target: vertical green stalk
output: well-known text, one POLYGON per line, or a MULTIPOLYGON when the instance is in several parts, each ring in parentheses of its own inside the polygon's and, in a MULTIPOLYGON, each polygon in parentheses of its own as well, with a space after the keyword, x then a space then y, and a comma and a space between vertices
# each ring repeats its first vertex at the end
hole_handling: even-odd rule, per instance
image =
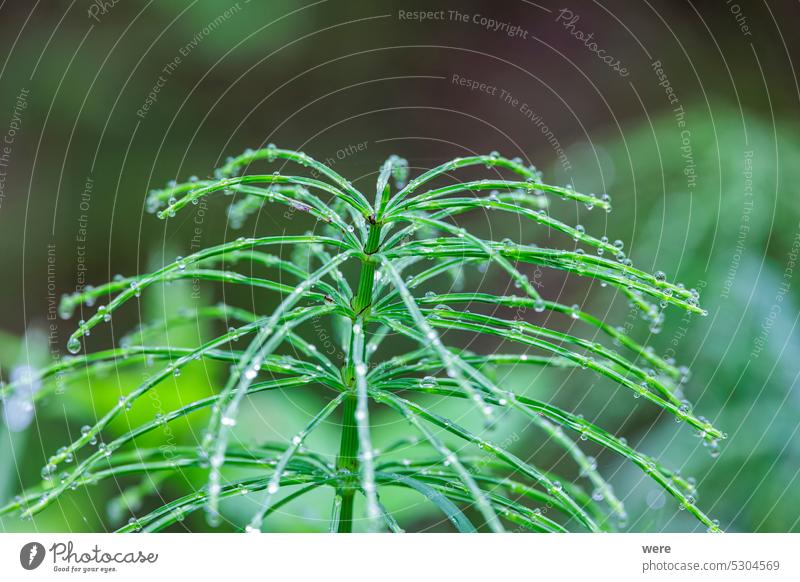
POLYGON ((353 478, 358 472, 358 460, 357 456, 358 446, 357 430, 354 417, 357 401, 356 394, 353 392, 344 397, 342 431, 339 455, 337 459, 337 470, 341 473, 347 472, 350 476, 338 488, 338 494, 341 498, 341 507, 339 511, 338 533, 350 533, 352 529, 352 520, 355 489, 353 485, 353 478))
MULTIPOLYGON (((343 406, 342 430, 339 454, 336 465, 338 472, 350 474, 339 486, 337 492, 341 499, 341 506, 337 531, 341 533, 350 533, 352 529, 352 521, 354 502, 359 465, 358 458, 358 436, 355 415, 357 400, 355 389, 355 373, 353 355, 353 338, 351 333, 350 344, 345 365, 342 370, 343 381, 350 392, 345 398, 343 406)), ((352 303, 354 312, 363 317, 372 304, 376 263, 372 255, 379 249, 381 225, 371 221, 367 240, 361 260, 361 267, 357 292, 352 303)))
POLYGON ((368 233, 368 238, 363 250, 364 253, 361 259, 362 263, 357 292, 352 305, 353 309, 357 315, 362 315, 371 306, 372 300, 372 294, 374 283, 374 276, 376 268, 376 262, 372 256, 378 249, 380 241, 381 225, 372 221, 368 233))

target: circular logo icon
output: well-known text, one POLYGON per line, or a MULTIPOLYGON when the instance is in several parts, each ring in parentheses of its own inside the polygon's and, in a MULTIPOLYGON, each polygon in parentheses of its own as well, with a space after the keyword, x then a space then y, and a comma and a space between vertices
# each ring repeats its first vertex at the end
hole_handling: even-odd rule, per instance
POLYGON ((33 570, 40 566, 44 559, 46 552, 44 546, 37 542, 30 542, 23 546, 20 552, 20 562, 23 568, 27 570, 33 570))

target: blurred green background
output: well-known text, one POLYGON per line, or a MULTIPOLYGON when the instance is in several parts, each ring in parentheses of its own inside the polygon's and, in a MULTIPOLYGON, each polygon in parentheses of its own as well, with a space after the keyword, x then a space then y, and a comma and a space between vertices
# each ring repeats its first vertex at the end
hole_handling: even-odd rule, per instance
MULTIPOLYGON (((800 17, 797 2, 570 2, 392 2, 197 0, 188 3, 55 1, 0 4, 0 146, 0 262, 5 278, 0 293, 0 373, 5 381, 65 353, 66 339, 80 317, 52 320, 52 303, 82 281, 97 284, 189 253, 198 223, 204 246, 239 236, 225 222, 223 199, 166 226, 143 208, 146 193, 172 179, 207 175, 228 156, 272 142, 326 160, 369 192, 380 163, 393 152, 407 158, 417 172, 461 154, 494 150, 533 161, 549 181, 612 195, 615 211, 603 216, 564 205, 561 217, 623 241, 635 263, 700 289, 705 319, 670 311, 660 335, 635 327, 631 333, 693 370, 686 392, 698 410, 730 435, 714 459, 693 436, 649 407, 579 374, 509 370, 504 378, 581 413, 698 480, 700 506, 731 531, 800 531, 800 417, 797 253, 800 246, 800 91, 794 66, 800 51, 792 26, 800 17), (626 67, 625 76, 606 65, 574 31, 580 30, 626 67), (420 10, 443 11, 440 18, 420 22, 405 15, 420 10)), ((47 456, 131 388, 143 372, 130 368, 71 383, 39 404, 29 425, 0 427, 0 502, 36 481, 47 456)), ((71 494, 29 523, 0 517, 0 531, 103 531, 117 527, 129 518, 119 498, 135 482, 109 482, 71 494)), ((593 452, 632 516, 627 528, 637 531, 693 531, 699 528, 638 471, 597 450, 593 452)), ((319 394, 295 392, 256 399, 239 426, 263 439, 292 435, 318 406, 319 394)), ((211 287, 190 301, 191 289, 174 283, 116 318, 110 330, 92 336, 92 348, 107 344, 144 319, 220 300, 222 291, 211 287)), ((546 272, 538 274, 544 296, 570 303, 591 301, 610 322, 627 323, 625 302, 546 272)), ((330 499, 322 492, 309 502, 287 506, 270 526, 277 530, 325 530, 330 499)), ((164 409, 209 393, 225 370, 206 366, 157 391, 164 409)), ((422 504, 400 494, 385 500, 412 529, 444 529, 422 504)), ((244 227, 251 232, 302 232, 312 225, 282 212, 265 212, 244 227)), ((140 500, 145 509, 202 484, 202 474, 158 483, 140 500)), ((547 234, 502 216, 491 221, 493 237, 543 242, 547 234)), ((539 450, 521 422, 500 428, 521 457, 539 450)), ((402 435, 405 424, 377 415, 385 443, 402 435)), ((334 453, 339 429, 326 424, 313 444, 334 453)), ((191 445, 198 440, 200 425, 175 425, 175 441, 191 445)), ((153 416, 153 409, 136 410, 111 428, 120 431, 153 416)), ((227 508, 228 530, 250 513, 242 503, 227 508)), ((169 330, 169 342, 190 342, 201 329, 169 330)), ((199 515, 174 527, 175 531, 209 529, 199 515)), ((480 216, 463 220, 483 229, 480 216)))

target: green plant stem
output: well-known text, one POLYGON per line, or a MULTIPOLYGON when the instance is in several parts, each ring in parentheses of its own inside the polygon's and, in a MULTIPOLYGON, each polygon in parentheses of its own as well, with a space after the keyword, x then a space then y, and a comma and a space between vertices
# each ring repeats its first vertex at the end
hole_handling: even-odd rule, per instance
MULTIPOLYGON (((345 398, 344 402, 340 451, 337 460, 337 467, 338 471, 356 475, 358 468, 358 460, 357 456, 358 446, 357 430, 354 416, 356 408, 357 400, 355 393, 351 393, 345 398)), ((352 479, 347 479, 344 485, 340 487, 338 493, 341 498, 341 507, 339 515, 338 533, 350 533, 352 529, 352 523, 355 489, 352 485, 352 479)))
POLYGON ((373 255, 379 248, 381 229, 381 225, 377 223, 372 222, 369 229, 368 237, 363 250, 362 261, 357 294, 354 299, 352 306, 356 315, 367 315, 365 312, 371 307, 376 265, 373 255))
MULTIPOLYGON (((354 483, 357 482, 357 475, 359 467, 358 454, 358 436, 355 415, 357 400, 355 389, 355 374, 352 351, 353 343, 351 334, 350 346, 342 373, 344 383, 350 392, 343 402, 343 411, 342 430, 339 454, 337 458, 337 471, 350 473, 354 479, 346 479, 338 489, 338 494, 341 498, 341 506, 337 531, 341 533, 350 533, 352 529, 352 520, 355 491, 354 483)), ((381 224, 371 222, 361 261, 361 267, 357 293, 353 300, 352 306, 355 314, 363 317, 372 305, 376 264, 372 256, 379 248, 381 229, 381 224)))

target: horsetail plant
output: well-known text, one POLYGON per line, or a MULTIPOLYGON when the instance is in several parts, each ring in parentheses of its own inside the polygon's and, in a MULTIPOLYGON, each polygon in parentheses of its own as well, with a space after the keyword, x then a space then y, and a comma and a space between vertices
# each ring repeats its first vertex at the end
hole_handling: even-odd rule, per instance
MULTIPOLYGON (((528 264, 598 281, 620 292, 657 332, 667 306, 701 314, 697 292, 635 268, 620 245, 553 218, 547 209, 552 196, 609 212, 611 200, 545 184, 536 168, 496 154, 457 158, 409 180, 408 162, 392 155, 379 170, 374 202, 335 171, 303 153, 270 146, 229 159, 209 180, 195 179, 151 192, 146 204, 164 220, 220 191, 234 196, 227 213, 231 226, 238 227, 266 204, 285 205, 319 220, 317 233, 244 237, 200 250, 147 274, 124 278, 63 297, 61 315, 69 318, 76 307, 110 298, 68 338, 69 356, 39 373, 46 386, 58 375, 79 375, 107 366, 148 362, 152 373, 93 424, 49 459, 40 482, 1 509, 32 517, 71 490, 121 475, 159 476, 149 487, 144 480, 137 490, 144 496, 165 477, 192 467, 207 470, 207 485, 132 520, 120 531, 158 531, 203 508, 211 525, 220 523, 220 501, 245 492, 261 492, 245 531, 261 531, 278 508, 320 487, 332 490, 331 531, 351 532, 360 519, 355 500, 363 495, 365 520, 357 527, 371 531, 402 531, 402 526, 381 501, 380 493, 393 486, 408 489, 433 505, 459 531, 503 531, 510 526, 536 531, 607 531, 624 525, 626 509, 584 449, 585 440, 634 464, 712 532, 720 528, 696 505, 694 483, 587 419, 497 380, 492 368, 499 365, 566 368, 602 376, 669 414, 696 432, 714 450, 723 434, 695 413, 681 395, 687 372, 589 312, 544 297, 520 270, 528 264), (192 348, 155 345, 145 323, 110 349, 77 356, 91 330, 155 285, 181 279, 192 279, 268 290, 278 295, 277 306, 268 314, 222 304, 181 314, 166 321, 223 321, 228 330, 192 348), (265 391, 298 390, 314 385, 325 387, 328 402, 287 443, 231 444, 240 409, 248 397, 265 391), (227 379, 212 395, 159 415, 111 439, 107 426, 155 387, 194 361, 222 361, 231 366, 227 379), (566 235, 593 253, 486 239, 468 232, 451 219, 472 210, 504 212, 566 235), (580 471, 574 483, 519 456, 490 437, 499 414, 519 414, 580 471), (168 460, 158 449, 138 447, 135 439, 177 419, 191 418, 204 410, 209 416, 199 447, 178 446, 168 460), (500 295, 490 290, 434 292, 430 285, 438 278, 493 266, 506 273, 522 295, 500 295), (381 451, 374 446, 370 415, 379 410, 407 421, 409 436, 381 451), (320 320, 342 326, 342 361, 331 359, 310 340, 309 321, 318 329, 320 320), (316 427, 337 417, 342 439, 335 459, 309 449, 306 440, 316 427), (589 339, 526 321, 528 311, 561 314, 595 331, 589 339), (468 427, 438 413, 425 395, 435 395, 438 402, 465 400, 486 426, 468 427), (467 333, 475 340, 501 339, 517 349, 507 353, 474 353, 445 341, 447 332, 467 333), (459 168, 482 167, 514 176, 433 186, 436 180, 452 179, 459 168), (247 174, 252 163, 295 163, 314 177, 281 173, 247 174), (393 452, 414 449, 419 454, 398 462, 393 452), (238 338, 250 338, 245 350, 232 348, 238 338), (515 308, 518 317, 504 318, 504 308, 515 308), (347 280, 350 264, 357 268, 357 279, 347 280), (259 269, 275 272, 274 278, 253 274, 259 269), (288 259, 280 252, 287 247, 298 252, 288 259)), ((16 389, 12 382, 1 389, 4 397, 16 389)))

